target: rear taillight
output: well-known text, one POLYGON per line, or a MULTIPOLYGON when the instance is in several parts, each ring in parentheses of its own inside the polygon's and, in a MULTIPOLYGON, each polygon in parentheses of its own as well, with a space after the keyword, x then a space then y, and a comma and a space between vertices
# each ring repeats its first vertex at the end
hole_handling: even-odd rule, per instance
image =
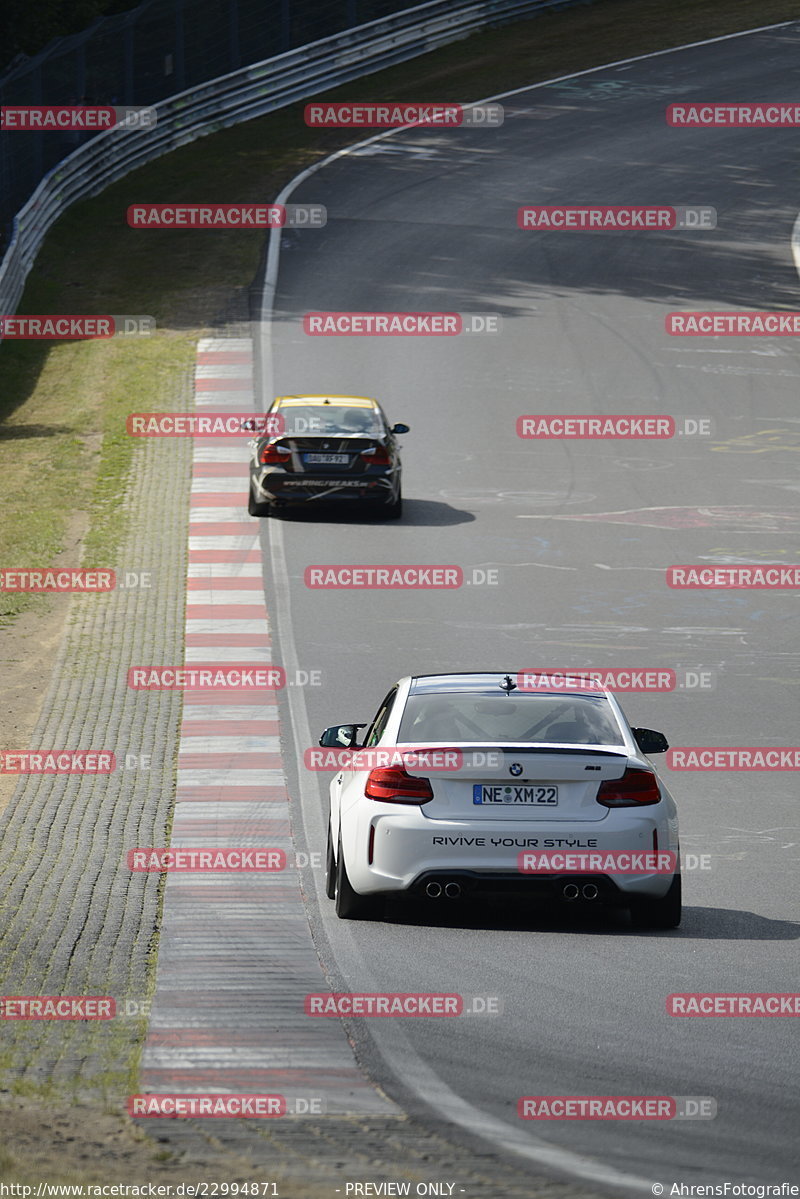
POLYGON ((642 768, 627 768, 621 779, 604 781, 600 786, 597 796, 597 802, 607 807, 629 807, 654 804, 660 802, 661 796, 657 781, 653 773, 642 768))
POLYGON ((272 443, 266 443, 261 449, 259 456, 259 462, 262 464, 272 464, 285 462, 291 453, 291 448, 272 443))
POLYGON ((433 792, 428 778, 411 776, 401 767, 379 767, 370 771, 365 786, 366 797, 379 802, 410 804, 423 804, 433 799, 433 792))
POLYGON ((390 455, 384 446, 380 445, 361 451, 361 456, 366 459, 370 465, 388 466, 391 465, 390 455))

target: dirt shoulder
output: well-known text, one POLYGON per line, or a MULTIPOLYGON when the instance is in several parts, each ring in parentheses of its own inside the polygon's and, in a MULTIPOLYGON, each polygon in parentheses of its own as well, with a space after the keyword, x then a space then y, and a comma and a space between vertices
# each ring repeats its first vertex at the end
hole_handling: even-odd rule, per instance
MULTIPOLYGON (((49 691, 69 611, 70 597, 66 595, 42 597, 34 609, 20 613, 10 626, 0 630, 0 676, 4 681, 0 691, 0 727, 3 731, 3 746, 10 748, 28 747, 41 712, 44 699, 49 691)), ((65 550, 52 562, 55 569, 75 562, 88 526, 86 513, 75 513, 71 519, 65 533, 65 550)), ((18 776, 0 773, 0 815, 9 802, 19 781, 18 776)))
MULTIPOLYGON (((452 1183, 452 1195, 481 1195, 499 1199, 600 1199, 599 1194, 585 1184, 532 1179, 505 1156, 475 1144, 461 1148, 408 1118, 296 1118, 286 1121, 265 1121, 258 1149, 225 1150, 211 1131, 181 1120, 156 1120, 157 1130, 146 1133, 114 1114, 88 1107, 53 1104, 45 1108, 28 1098, 5 1100, 0 1092, 0 1120, 9 1149, 0 1150, 0 1180, 34 1187, 49 1182, 84 1186, 119 1183, 158 1186, 197 1183, 260 1183, 260 1196, 278 1195, 283 1199, 327 1199, 344 1194, 346 1182, 409 1183, 413 1195, 418 1183, 452 1183), (275 1183, 275 1190, 265 1189, 267 1183, 275 1183)), ((93 1199, 91 1191, 83 1190, 84 1199, 93 1199)))

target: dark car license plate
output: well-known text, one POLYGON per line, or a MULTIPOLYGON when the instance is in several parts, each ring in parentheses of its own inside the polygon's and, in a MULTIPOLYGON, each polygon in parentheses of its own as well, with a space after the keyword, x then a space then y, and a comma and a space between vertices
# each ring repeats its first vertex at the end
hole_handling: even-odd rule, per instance
POLYGON ((312 452, 304 454, 304 461, 309 464, 316 465, 348 465, 351 455, 338 453, 318 453, 312 452))

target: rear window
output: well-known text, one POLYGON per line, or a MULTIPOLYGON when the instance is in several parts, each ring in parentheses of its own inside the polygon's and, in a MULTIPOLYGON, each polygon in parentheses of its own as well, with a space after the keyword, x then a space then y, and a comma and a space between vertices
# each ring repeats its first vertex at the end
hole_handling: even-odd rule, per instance
POLYGON ((277 410, 283 422, 284 435, 295 436, 321 434, 340 434, 347 435, 362 434, 372 437, 382 437, 384 432, 381 419, 373 408, 332 405, 281 405, 277 410))
POLYGON ((622 745, 623 738, 616 716, 605 697, 549 695, 508 696, 500 694, 441 693, 409 696, 397 739, 398 743, 425 741, 474 741, 495 743, 558 742, 592 745, 622 745))

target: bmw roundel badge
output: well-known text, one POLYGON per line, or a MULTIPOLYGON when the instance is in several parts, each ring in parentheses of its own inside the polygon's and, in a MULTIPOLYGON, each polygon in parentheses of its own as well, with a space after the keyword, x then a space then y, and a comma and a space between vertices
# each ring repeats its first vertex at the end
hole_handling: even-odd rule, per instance
POLYGON ((517 763, 513 763, 509 769, 511 775, 515 777, 519 777, 523 772, 523 768, 521 764, 517 763))

